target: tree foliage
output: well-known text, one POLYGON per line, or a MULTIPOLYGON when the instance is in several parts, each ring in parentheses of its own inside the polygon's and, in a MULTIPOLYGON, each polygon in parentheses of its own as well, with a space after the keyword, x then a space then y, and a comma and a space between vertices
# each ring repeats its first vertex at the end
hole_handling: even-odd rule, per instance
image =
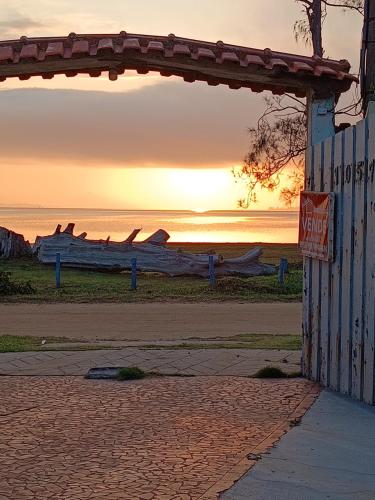
POLYGON ((280 186, 280 175, 288 166, 289 174, 289 182, 288 187, 281 190, 281 198, 286 204, 290 204, 299 192, 303 178, 304 153, 306 146, 306 121, 305 104, 297 99, 288 96, 265 98, 266 110, 258 121, 255 127, 249 129, 250 147, 241 167, 232 171, 236 179, 245 182, 247 196, 239 201, 239 206, 246 209, 252 202, 256 202, 256 188, 259 186, 268 190, 273 191, 280 186))
MULTIPOLYGON (((287 187, 280 189, 280 199, 289 206, 298 195, 303 186, 304 160, 304 153, 307 141, 307 121, 306 104, 302 101, 291 96, 287 95, 280 97, 268 97, 264 99, 266 107, 256 126, 249 129, 249 150, 241 167, 232 170, 236 180, 244 182, 246 187, 246 197, 238 201, 240 208, 247 208, 251 203, 256 201, 256 191, 258 187, 273 191, 280 186, 281 174, 287 172, 289 181, 287 187)), ((327 7, 334 7, 354 11, 363 15, 363 0, 295 0, 301 6, 304 17, 294 23, 294 33, 296 40, 312 45, 314 54, 320 56, 324 54, 321 35, 321 27, 327 15, 327 7)), ((348 107, 342 111, 346 112, 352 107, 348 107)))

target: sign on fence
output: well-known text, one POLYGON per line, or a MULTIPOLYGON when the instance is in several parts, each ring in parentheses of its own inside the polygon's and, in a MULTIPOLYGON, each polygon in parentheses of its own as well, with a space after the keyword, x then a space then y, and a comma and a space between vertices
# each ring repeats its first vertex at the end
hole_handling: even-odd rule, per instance
POLYGON ((305 191, 301 193, 300 204, 299 243, 300 248, 303 255, 325 261, 331 261, 333 257, 334 210, 334 193, 315 192, 305 191))

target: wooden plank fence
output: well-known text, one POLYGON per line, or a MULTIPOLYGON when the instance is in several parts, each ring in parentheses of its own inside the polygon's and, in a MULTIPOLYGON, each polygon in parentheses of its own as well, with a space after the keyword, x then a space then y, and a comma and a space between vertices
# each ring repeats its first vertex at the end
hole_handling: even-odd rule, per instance
POLYGON ((375 177, 375 107, 370 107, 366 119, 308 149, 306 157, 306 190, 318 192, 333 192, 335 196, 334 256, 331 263, 308 257, 304 259, 303 316, 303 340, 302 369, 305 376, 335 390, 371 404, 375 404, 375 177))

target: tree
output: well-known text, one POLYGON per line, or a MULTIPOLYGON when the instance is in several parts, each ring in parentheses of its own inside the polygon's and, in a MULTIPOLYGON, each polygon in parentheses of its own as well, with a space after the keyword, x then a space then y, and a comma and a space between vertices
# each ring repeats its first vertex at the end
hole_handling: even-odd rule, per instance
POLYGON ((322 2, 319 0, 298 0, 303 6, 303 12, 306 17, 300 20, 297 20, 294 25, 294 34, 297 42, 299 38, 302 38, 307 44, 311 42, 313 47, 313 53, 321 57, 323 56, 322 35, 322 24, 323 20, 322 9, 322 2))
MULTIPOLYGON (((249 129, 250 147, 241 167, 233 170, 233 174, 236 180, 244 182, 246 186, 246 197, 238 201, 240 208, 247 208, 251 203, 256 201, 256 188, 260 187, 272 191, 279 187, 282 173, 288 169, 289 185, 281 190, 280 198, 286 205, 290 205, 297 196, 303 186, 304 168, 304 153, 307 141, 307 118, 305 102, 289 95, 279 97, 268 97, 264 99, 266 106, 265 110, 255 126, 249 129)), ((297 41, 301 40, 305 43, 312 45, 314 55, 322 57, 324 53, 322 41, 322 25, 327 15, 327 7, 336 7, 357 12, 363 16, 363 0, 295 0, 302 6, 303 18, 294 23, 294 34, 297 41)), ((338 113, 348 113, 357 108, 358 102, 354 101, 351 105, 338 111, 338 113)))
POLYGON ((364 0, 295 0, 302 5, 302 13, 306 16, 294 23, 294 33, 296 41, 302 40, 307 44, 312 44, 314 54, 322 57, 324 53, 322 42, 321 27, 327 15, 327 7, 338 7, 344 10, 352 10, 362 15, 364 12, 364 0))

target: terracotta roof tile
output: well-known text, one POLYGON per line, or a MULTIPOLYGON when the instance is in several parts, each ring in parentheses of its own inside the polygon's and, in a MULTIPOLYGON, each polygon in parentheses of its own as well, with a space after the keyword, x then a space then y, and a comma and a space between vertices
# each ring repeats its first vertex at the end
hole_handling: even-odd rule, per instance
POLYGON ((39 51, 37 44, 29 44, 27 45, 23 45, 21 49, 20 56, 20 60, 25 59, 33 59, 37 60, 38 59, 39 51))
POLYGON ((12 62, 14 58, 14 56, 13 47, 11 46, 4 46, 0 47, 0 62, 12 62))
POLYGON ((63 42, 50 42, 52 43, 48 43, 47 48, 45 52, 45 57, 49 57, 58 56, 63 57, 64 53, 64 46, 63 42))
POLYGON ((239 63, 239 59, 238 55, 234 52, 223 52, 218 58, 218 62, 223 63, 230 62, 235 63, 239 63))
POLYGON ((263 50, 226 44, 221 41, 214 43, 181 38, 174 35, 164 36, 136 35, 123 32, 116 35, 78 35, 72 32, 68 37, 30 38, 23 37, 18 40, 0 42, 0 82, 10 77, 25 79, 38 75, 44 78, 51 78, 56 74, 65 74, 68 78, 83 72, 93 77, 99 76, 104 71, 109 71, 111 81, 128 69, 132 69, 142 73, 156 71, 165 76, 177 75, 189 82, 205 81, 210 85, 226 84, 233 89, 245 87, 257 92, 269 90, 276 94, 287 92, 303 97, 310 87, 321 93, 331 92, 338 94, 347 90, 356 78, 349 73, 350 67, 348 61, 337 61, 278 52, 267 48, 263 50))
POLYGON ((127 49, 136 50, 140 50, 140 43, 138 39, 137 38, 133 38, 131 39, 126 39, 124 42, 123 46, 125 50, 127 49))
POLYGON ((191 54, 191 52, 189 46, 177 43, 177 44, 174 45, 172 49, 172 54, 175 55, 186 55, 190 56, 191 54))
POLYGON ((244 58, 242 59, 241 64, 243 66, 247 67, 250 65, 258 66, 261 67, 265 67, 266 65, 265 61, 259 56, 257 55, 246 54, 244 58))
POLYGON ((314 70, 314 74, 317 76, 327 75, 335 77, 340 79, 339 74, 343 72, 340 71, 338 72, 329 67, 319 65, 317 66, 316 66, 314 70))
POLYGON ((79 41, 74 41, 72 48, 72 56, 77 55, 88 55, 89 53, 89 42, 86 40, 81 40, 79 41))
POLYGON ((154 41, 150 41, 147 46, 147 48, 146 52, 153 51, 160 52, 164 53, 165 49, 163 44, 162 42, 154 41))
POLYGON ((297 61, 290 64, 289 65, 289 71, 293 73, 304 72, 310 73, 314 73, 314 68, 312 64, 308 64, 304 62, 297 61))
POLYGON ((199 47, 197 51, 197 57, 198 59, 202 58, 213 59, 211 60, 216 60, 216 57, 214 53, 211 49, 203 48, 199 47))
POLYGON ((270 69, 274 69, 277 68, 289 70, 289 67, 287 63, 281 59, 279 58, 271 58, 269 62, 266 66, 266 67, 270 67, 270 69))
POLYGON ((113 52, 114 48, 114 44, 112 39, 110 38, 103 38, 98 41, 98 43, 97 47, 98 47, 97 51, 108 50, 113 52))

